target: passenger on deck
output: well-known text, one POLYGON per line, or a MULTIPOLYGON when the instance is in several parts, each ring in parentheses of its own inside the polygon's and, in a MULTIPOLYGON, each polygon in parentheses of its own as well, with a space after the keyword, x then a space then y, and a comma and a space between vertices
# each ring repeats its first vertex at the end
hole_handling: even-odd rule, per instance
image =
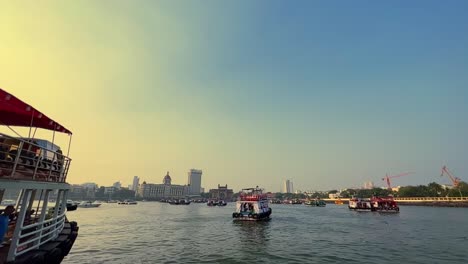
POLYGON ((15 209, 13 205, 9 205, 7 206, 6 206, 2 214, 4 216, 8 216, 9 220, 11 221, 15 219, 16 218, 15 209))

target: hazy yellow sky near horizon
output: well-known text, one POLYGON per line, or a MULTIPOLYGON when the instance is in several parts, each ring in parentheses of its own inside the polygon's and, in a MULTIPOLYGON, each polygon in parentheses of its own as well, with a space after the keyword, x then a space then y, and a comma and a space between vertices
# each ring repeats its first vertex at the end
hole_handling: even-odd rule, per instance
MULTIPOLYGON (((135 174, 150 182, 160 182, 166 171, 170 171, 175 183, 186 184, 186 171, 193 167, 204 168, 202 148, 195 138, 181 136, 186 130, 192 130, 192 137, 197 135, 196 127, 191 128, 190 120, 183 124, 174 108, 183 107, 184 98, 181 94, 180 101, 172 96, 170 86, 178 85, 166 80, 166 65, 171 61, 163 60, 187 44, 186 35, 174 33, 180 26, 171 16, 159 15, 156 8, 152 10, 153 30, 161 37, 150 41, 142 31, 137 14, 128 14, 128 10, 145 13, 143 8, 129 7, 130 3, 121 2, 119 7, 105 12, 110 3, 92 5, 85 1, 70 3, 58 2, 48 6, 33 1, 26 6, 12 3, 2 6, 0 21, 1 42, 0 57, 1 87, 36 107, 74 132, 71 153, 73 161, 69 177, 71 183, 95 182, 101 185, 109 185, 119 180, 128 185, 135 174), (167 98, 177 105, 166 110, 164 115, 138 108, 145 95, 138 86, 144 85, 152 79, 151 88, 156 95, 167 98), (154 51, 150 59, 147 45, 154 51), (160 64, 148 60, 158 57, 160 64)), ((155 99, 154 104, 161 103, 155 99)))
MULTIPOLYGON (((161 182, 166 171, 170 171, 174 183, 186 185, 188 169, 203 169, 202 186, 208 189, 225 183, 236 189, 258 185, 279 192, 283 179, 292 179, 297 190, 321 190, 359 186, 366 180, 383 186, 381 178, 386 174, 416 171, 415 175, 399 178, 399 184, 424 184, 434 181, 448 183, 439 177, 441 165, 448 165, 457 174, 467 170, 465 132, 468 128, 459 118, 468 112, 466 82, 466 37, 464 25, 465 15, 457 5, 428 5, 423 8, 408 9, 403 5, 390 8, 384 3, 344 4, 346 8, 327 1, 305 1, 295 4, 272 0, 266 5, 261 1, 132 1, 104 0, 100 1, 3 1, 0 10, 0 87, 29 103, 74 132, 71 149, 72 165, 68 179, 70 183, 94 182, 106 186, 120 180, 126 187, 135 175, 149 182, 161 182)), ((67 136, 61 136, 59 140, 63 148, 67 143, 67 136)), ((42 131, 38 137, 52 136, 42 131)))

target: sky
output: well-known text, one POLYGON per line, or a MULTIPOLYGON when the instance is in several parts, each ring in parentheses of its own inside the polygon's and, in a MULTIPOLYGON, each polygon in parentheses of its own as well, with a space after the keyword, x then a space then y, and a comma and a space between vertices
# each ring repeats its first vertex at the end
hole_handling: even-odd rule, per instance
MULTIPOLYGON (((0 87, 29 103, 74 132, 69 156, 73 159, 67 180, 71 183, 95 182, 106 187, 117 181, 129 185, 135 175, 148 182, 160 183, 168 170, 174 184, 186 184, 188 169, 203 169, 202 186, 207 189, 226 184, 236 190, 257 185, 272 191, 280 191, 283 180, 291 179, 298 190, 326 190, 361 186, 367 180, 383 186, 382 176, 411 171, 415 174, 393 179, 392 185, 427 184, 434 181, 447 185, 449 179, 440 177, 440 168, 446 164, 456 176, 468 181, 468 48, 468 1, 393 1, 389 2, 367 1, 217 1, 213 0, 169 1, 104 1, 47 1, 3 2, 0 9, 0 87)), ((69 137, 61 134, 57 140, 66 150, 69 137)), ((37 136, 51 139, 51 134, 41 130, 37 136)), ((28 129, 17 128, 24 136, 28 129)))

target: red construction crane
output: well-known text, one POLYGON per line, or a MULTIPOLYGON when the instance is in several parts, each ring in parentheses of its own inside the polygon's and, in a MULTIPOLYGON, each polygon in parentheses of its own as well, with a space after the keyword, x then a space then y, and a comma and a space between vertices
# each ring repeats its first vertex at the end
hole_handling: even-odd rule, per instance
POLYGON ((444 173, 449 177, 452 182, 452 183, 455 188, 458 187, 459 184, 461 180, 458 178, 454 176, 453 175, 446 166, 444 166, 442 167, 441 178, 444 174, 444 173))
POLYGON ((386 181, 388 190, 392 190, 391 186, 390 179, 393 178, 404 176, 405 176, 415 173, 413 172, 406 172, 408 173, 404 173, 392 176, 388 176, 388 174, 381 180, 386 181))

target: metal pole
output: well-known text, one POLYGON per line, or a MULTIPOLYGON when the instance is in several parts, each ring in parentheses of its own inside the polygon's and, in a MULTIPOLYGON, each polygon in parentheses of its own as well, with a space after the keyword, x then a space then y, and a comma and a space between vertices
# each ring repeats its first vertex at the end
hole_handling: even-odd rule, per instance
MULTIPOLYGON (((49 174, 47 180, 48 181, 50 181, 50 178, 53 166, 53 162, 55 158, 55 150, 53 150, 54 146, 55 135, 56 125, 54 122, 54 128, 52 140, 52 147, 51 145, 52 150, 51 150, 53 154, 52 161, 51 159, 50 166, 49 174)), ((47 151, 49 151, 48 149, 47 151)))
POLYGON ((70 134, 69 144, 67 153, 67 157, 69 157, 69 154, 71 146, 72 134, 70 134))
POLYGON ((33 139, 35 136, 36 130, 37 132, 37 127, 36 126, 33 134, 32 137, 33 139))
POLYGON ((30 138, 31 134, 32 124, 33 126, 34 114, 34 110, 32 110, 31 122, 30 125, 29 129, 28 138, 30 138))

